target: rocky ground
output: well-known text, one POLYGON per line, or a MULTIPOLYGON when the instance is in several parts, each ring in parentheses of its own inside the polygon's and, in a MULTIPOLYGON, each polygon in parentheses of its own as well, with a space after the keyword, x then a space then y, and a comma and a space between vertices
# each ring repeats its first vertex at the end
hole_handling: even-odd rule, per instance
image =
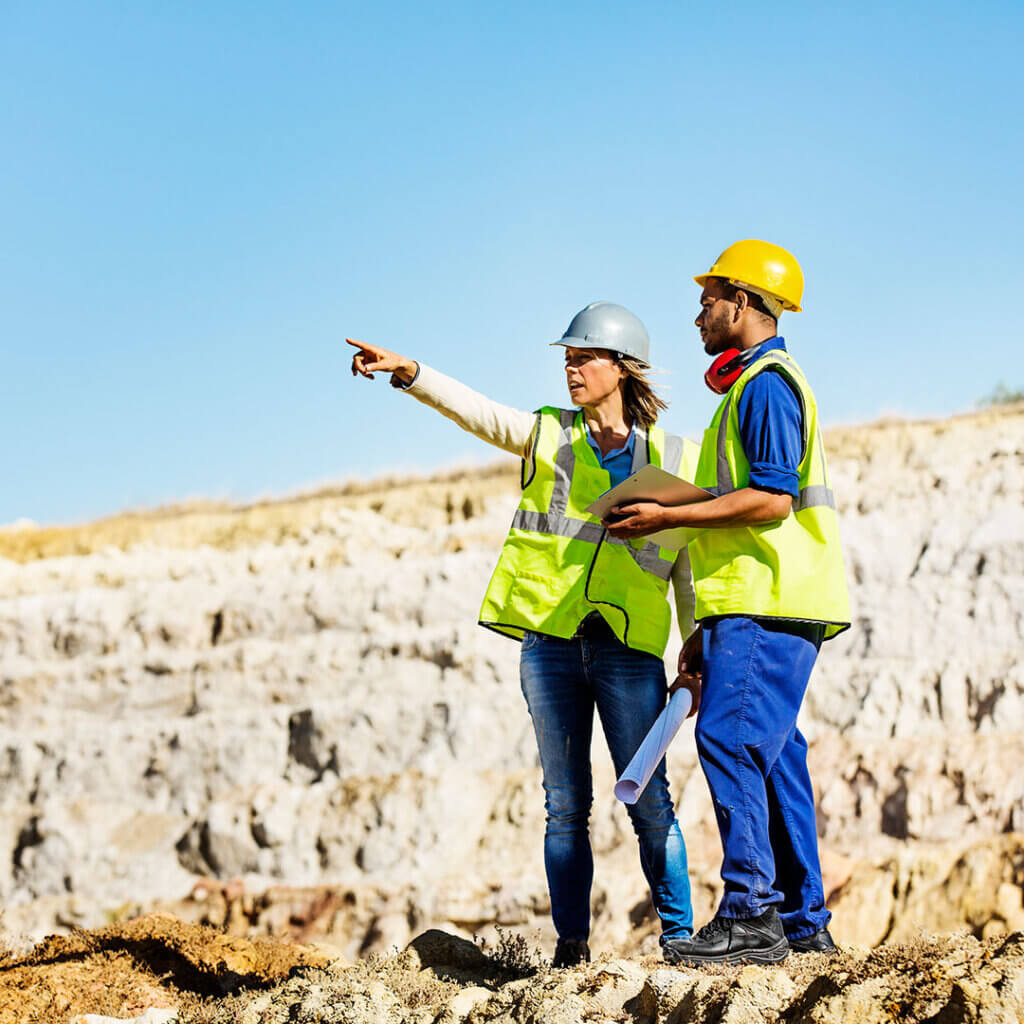
POLYGON ((52 938, 22 957, 0 960, 0 1024, 65 1020, 75 1024, 112 1024, 116 1020, 148 1024, 489 1024, 672 1024, 679 1022, 829 1024, 927 1021, 946 1024, 1024 1020, 1024 935, 979 940, 970 936, 923 937, 871 951, 849 948, 833 959, 816 954, 794 955, 777 967, 669 968, 654 958, 600 957, 595 963, 555 971, 524 942, 507 940, 490 950, 438 930, 417 936, 404 951, 350 963, 327 946, 299 946, 275 940, 232 939, 215 930, 152 916, 99 930, 52 938))
MULTIPOLYGON (((543 816, 534 743, 518 686, 517 645, 474 626, 479 600, 515 501, 515 469, 498 466, 486 474, 457 474, 431 481, 388 481, 244 508, 197 505, 65 529, 0 531, 0 798, 0 895, 8 944, 15 955, 50 931, 97 926, 157 907, 237 937, 272 934, 304 942, 327 940, 346 960, 399 949, 429 927, 498 944, 499 929, 513 930, 544 949, 551 944, 540 850, 543 816)), ((800 722, 810 741, 826 875, 837 938, 866 950, 848 976, 875 992, 893 943, 912 942, 938 978, 959 955, 1015 972, 1019 948, 1005 936, 1024 928, 1024 737, 1019 730, 1024 703, 1024 409, 1014 407, 934 423, 893 422, 834 432, 828 438, 855 609, 855 627, 824 649, 800 722), (923 941, 920 930, 975 937, 923 941)), ((620 957, 653 953, 655 930, 626 816, 611 796, 612 775, 599 739, 595 747, 595 950, 620 957)), ((717 896, 717 836, 688 730, 677 739, 669 767, 691 859, 697 919, 708 916, 717 896)), ((732 1017, 715 980, 713 1019, 822 1019, 800 993, 825 991, 798 971, 774 1018, 732 1017)))

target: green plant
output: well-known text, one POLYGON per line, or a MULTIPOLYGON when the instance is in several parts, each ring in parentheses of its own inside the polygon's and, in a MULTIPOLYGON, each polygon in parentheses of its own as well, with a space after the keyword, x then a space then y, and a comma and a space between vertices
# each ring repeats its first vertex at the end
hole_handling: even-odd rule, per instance
POLYGON ((979 400, 979 407, 991 407, 1024 402, 1024 388, 1010 388, 1001 380, 995 388, 992 393, 979 400))

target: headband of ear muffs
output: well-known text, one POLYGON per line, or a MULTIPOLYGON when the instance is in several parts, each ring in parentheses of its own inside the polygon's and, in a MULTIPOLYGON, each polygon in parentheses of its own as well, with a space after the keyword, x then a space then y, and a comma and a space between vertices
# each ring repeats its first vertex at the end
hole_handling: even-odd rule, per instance
POLYGON ((720 395, 727 393, 746 367, 747 360, 745 352, 735 348, 730 348, 716 357, 705 373, 704 378, 707 385, 713 392, 720 395))

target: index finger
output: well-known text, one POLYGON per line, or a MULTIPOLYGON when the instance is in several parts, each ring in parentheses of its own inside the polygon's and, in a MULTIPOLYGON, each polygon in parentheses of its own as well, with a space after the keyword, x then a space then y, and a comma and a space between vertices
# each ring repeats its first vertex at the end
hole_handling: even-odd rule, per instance
POLYGON ((604 524, 606 530, 614 537, 622 539, 631 539, 633 528, 631 524, 632 520, 628 519, 614 522, 605 521, 604 524))
POLYGON ((345 342, 363 351, 374 353, 376 348, 375 346, 356 340, 346 337, 345 342))

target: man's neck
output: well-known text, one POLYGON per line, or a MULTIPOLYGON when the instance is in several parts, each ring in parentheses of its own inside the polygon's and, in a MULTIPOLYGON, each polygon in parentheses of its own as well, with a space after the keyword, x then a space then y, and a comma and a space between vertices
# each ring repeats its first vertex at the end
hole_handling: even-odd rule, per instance
POLYGON ((755 327, 746 327, 738 340, 737 346, 740 350, 745 351, 756 347, 777 336, 777 328, 765 326, 766 327, 755 327))

